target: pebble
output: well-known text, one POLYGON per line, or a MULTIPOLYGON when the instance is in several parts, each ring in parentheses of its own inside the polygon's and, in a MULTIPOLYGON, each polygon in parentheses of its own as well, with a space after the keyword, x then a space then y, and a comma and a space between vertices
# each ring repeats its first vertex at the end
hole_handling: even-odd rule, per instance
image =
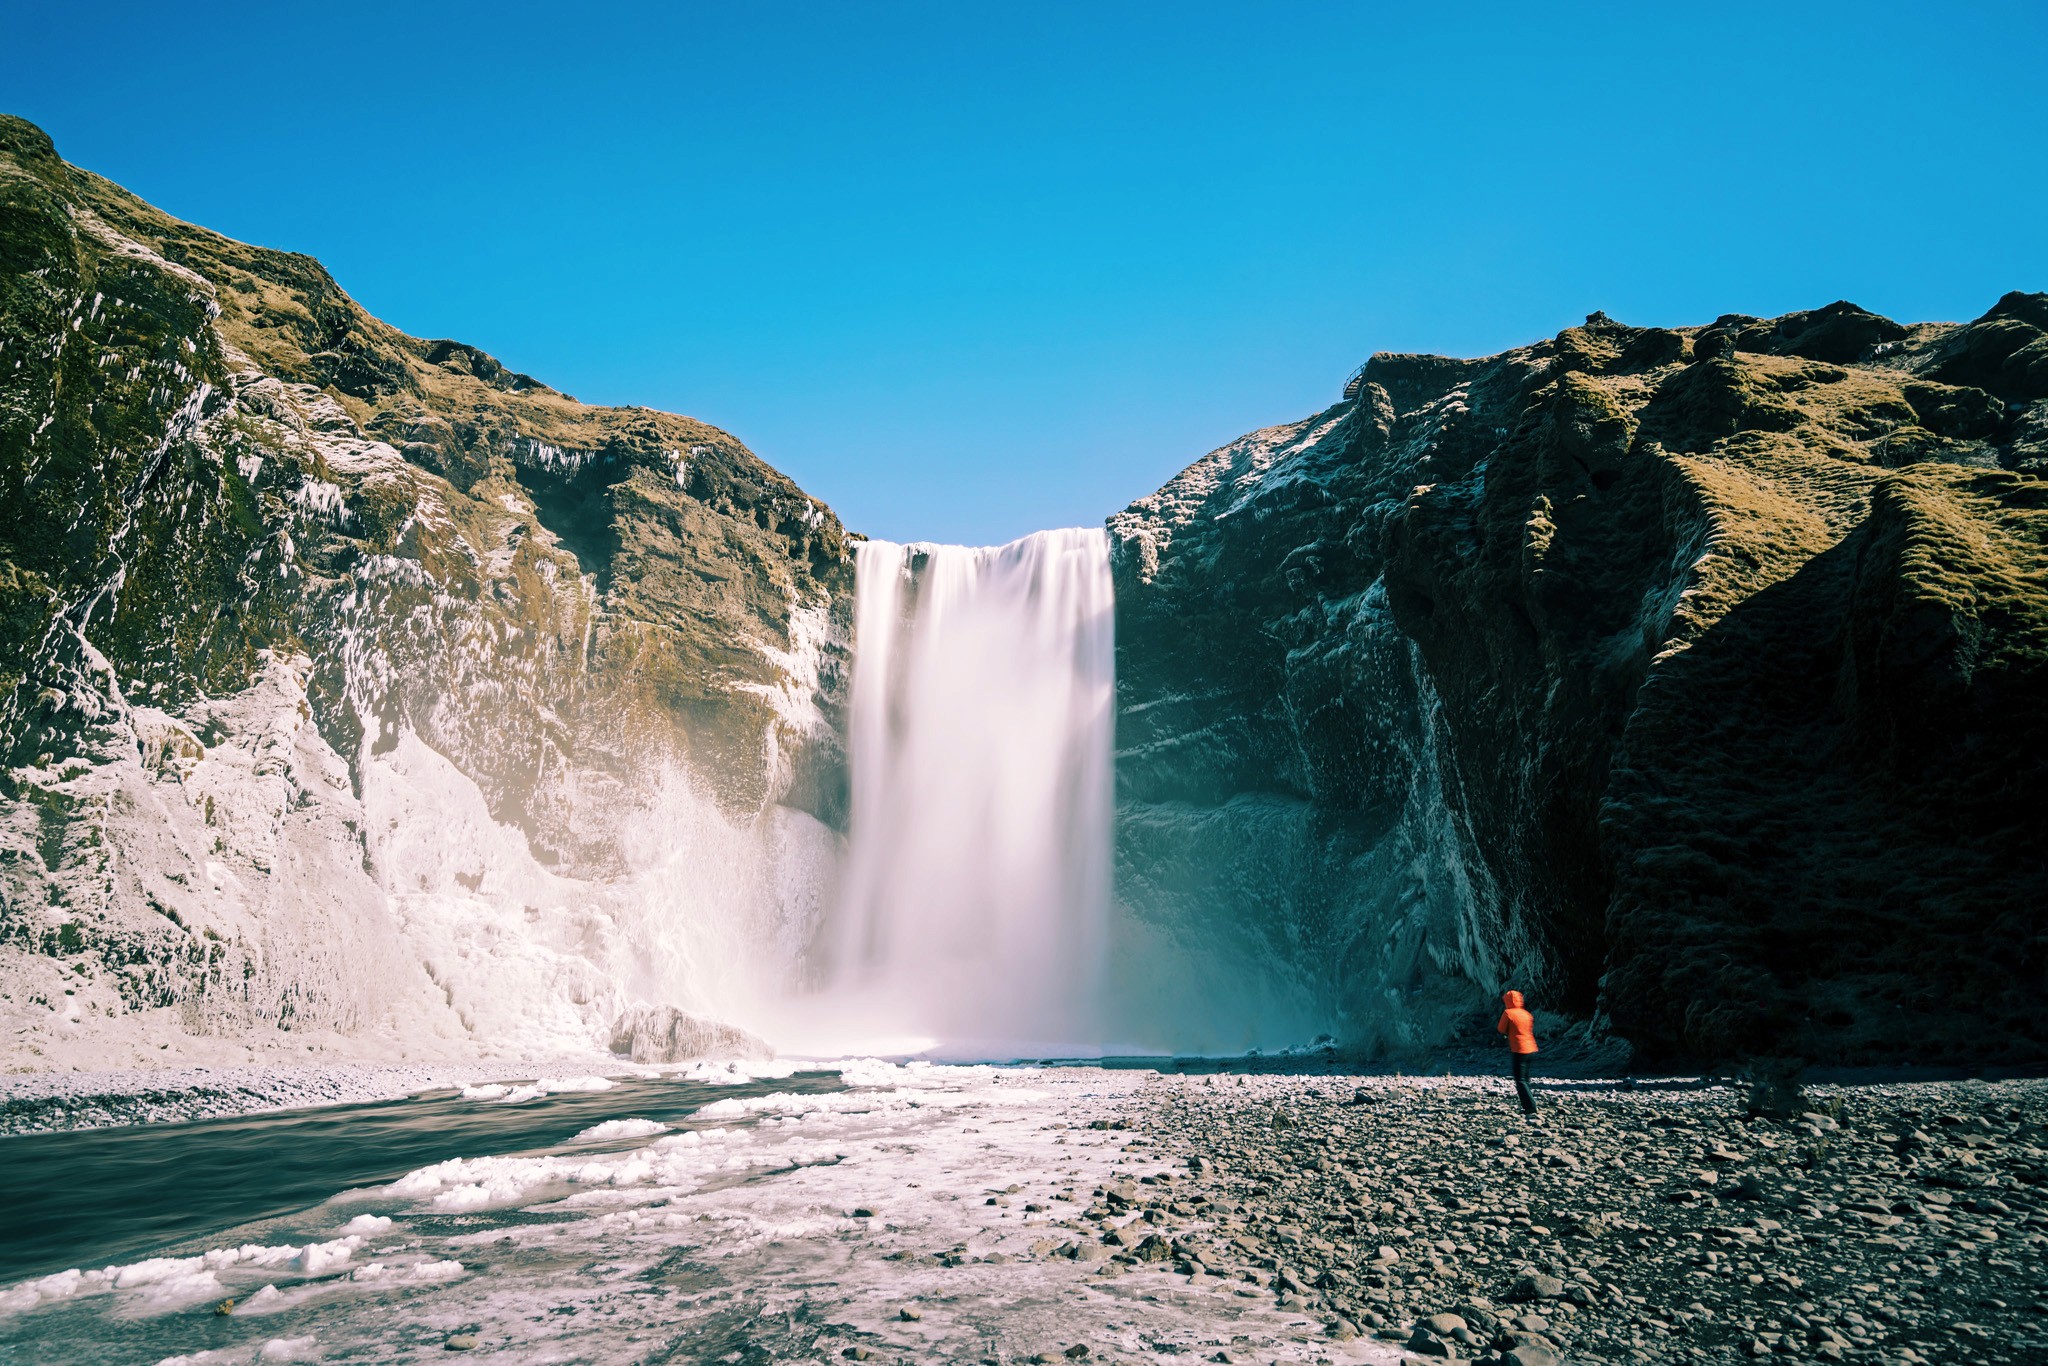
MULTIPOLYGON (((1428 1358, 1529 1366, 1575 1361, 1727 1360, 1732 1351, 1806 1360, 2048 1360, 2048 1312, 2036 1287, 2048 1285, 2048 1083, 1920 1083, 1831 1088, 1786 1120, 1746 1117, 1744 1091, 1731 1085, 1640 1079, 1634 1087, 1543 1095, 1545 1126, 1531 1144, 1501 1079, 1361 1078, 1336 1086, 1310 1075, 1251 1075, 1217 1087, 1166 1077, 1142 1094, 1152 1105, 1131 1123, 1175 1176, 1171 1190, 1147 1184, 1097 1202, 1148 1223, 1160 1254, 1199 1285, 1318 1315, 1331 1342, 1368 1333, 1428 1358)), ((1102 1247, 1112 1272, 1143 1268, 1139 1242, 1102 1247)))

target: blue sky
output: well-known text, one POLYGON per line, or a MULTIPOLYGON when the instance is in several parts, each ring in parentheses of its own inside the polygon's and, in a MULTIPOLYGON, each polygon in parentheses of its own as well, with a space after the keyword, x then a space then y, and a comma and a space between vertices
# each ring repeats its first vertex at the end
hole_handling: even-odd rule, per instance
POLYGON ((1904 319, 1974 317, 2008 288, 2048 289, 2048 4, 1543 5, 731 4, 528 6, 62 5, 0 0, 0 107, 42 123, 67 158, 118 180, 167 210, 246 240, 316 254, 371 311, 417 335, 459 337, 584 399, 685 411, 731 430, 865 532, 896 539, 999 541, 1040 527, 1095 522, 1233 435, 1323 408, 1375 349, 1484 354, 1555 332, 1597 307, 1628 323, 1687 324, 1732 311, 1769 314, 1845 298, 1904 319))

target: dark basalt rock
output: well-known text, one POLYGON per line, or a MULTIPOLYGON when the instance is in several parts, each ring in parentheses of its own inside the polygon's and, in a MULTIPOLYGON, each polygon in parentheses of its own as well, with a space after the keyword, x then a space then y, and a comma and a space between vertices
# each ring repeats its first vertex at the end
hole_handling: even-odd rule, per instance
POLYGON ((1116 518, 1120 668, 1121 895, 1143 915, 1233 925, 1294 962, 1303 988, 1365 1043, 1429 1042, 1472 1020, 1421 1003, 1460 979, 1468 1012, 1509 983, 1650 1053, 1878 1060, 2041 1059, 2048 1045, 2029 1023, 2048 969, 2045 844, 2048 779, 2048 295, 2009 295, 1974 323, 1902 325, 1842 303, 1773 320, 1728 316, 1703 329, 1633 329, 1604 318, 1483 362, 1375 356, 1338 408, 1227 446, 1116 518))

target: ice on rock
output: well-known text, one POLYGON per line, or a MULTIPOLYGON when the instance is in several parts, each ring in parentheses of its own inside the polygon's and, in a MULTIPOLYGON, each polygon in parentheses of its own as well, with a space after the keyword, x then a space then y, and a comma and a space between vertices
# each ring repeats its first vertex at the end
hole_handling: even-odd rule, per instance
POLYGON ((650 1136, 668 1132, 671 1126, 643 1118, 627 1118, 601 1122, 577 1133, 570 1141, 574 1143, 591 1143, 650 1136))
POLYGON ((752 1061, 730 1060, 711 1062, 698 1062, 668 1073, 673 1079, 711 1085, 738 1085, 757 1080, 776 1080, 788 1078, 806 1067, 790 1060, 752 1061))
POLYGON ((434 1210, 441 1212, 463 1212, 480 1210, 495 1204, 511 1203, 524 1193, 527 1187, 512 1183, 501 1183, 488 1186, 478 1183, 469 1183, 448 1189, 433 1198, 431 1205, 434 1210))
POLYGON ((899 1063, 873 1058, 855 1058, 824 1064, 827 1069, 838 1071, 848 1086, 880 1088, 955 1087, 986 1082, 997 1074, 994 1068, 987 1066, 939 1066, 925 1059, 899 1063))
POLYGON ((24 1282, 0 1291, 0 1315, 19 1314, 40 1304, 71 1298, 87 1286, 89 1277, 104 1279, 103 1272, 86 1273, 76 1269, 69 1269, 30 1281, 24 1282))
POLYGON ((409 1279, 416 1281, 446 1281, 461 1276, 464 1272, 464 1265, 458 1260, 449 1260, 431 1261, 415 1265, 408 1274, 409 1279))
POLYGON ((291 1268, 309 1277, 325 1275, 347 1264, 363 1240, 359 1235, 351 1234, 328 1242, 305 1245, 290 1262, 291 1268))
POLYGON ((157 1257, 90 1270, 72 1269, 27 1281, 0 1291, 0 1315, 19 1314, 42 1304, 114 1292, 134 1292, 161 1309, 222 1292, 218 1272, 255 1267, 290 1268, 316 1274, 345 1263, 362 1239, 354 1235, 329 1242, 301 1246, 254 1244, 217 1248, 186 1257, 157 1257))
POLYGON ((377 833, 376 862, 408 950, 423 964, 467 1034, 508 1056, 564 1056, 612 1047, 622 1021, 665 1012, 747 1029, 792 970, 786 900, 829 880, 834 837, 795 838, 788 827, 795 814, 776 807, 750 823, 730 819, 689 773, 673 769, 644 779, 632 810, 584 815, 616 823, 624 869, 602 881, 569 877, 537 860, 525 830, 497 821, 481 789, 451 759, 408 730, 366 764, 362 798, 368 828, 377 833))
POLYGON ((185 1258, 153 1258, 121 1267, 109 1268, 112 1288, 121 1290, 175 1283, 196 1277, 212 1277, 206 1258, 202 1256, 185 1258))

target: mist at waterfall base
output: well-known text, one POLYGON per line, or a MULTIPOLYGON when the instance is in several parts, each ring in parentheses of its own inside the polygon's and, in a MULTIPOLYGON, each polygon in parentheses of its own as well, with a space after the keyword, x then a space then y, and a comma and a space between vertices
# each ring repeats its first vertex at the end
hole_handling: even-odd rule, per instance
MULTIPOLYGON (((1323 954, 1300 955, 1225 882, 1150 913, 1123 905, 1115 891, 1115 600, 1105 531, 1069 528, 990 548, 863 542, 858 548, 847 725, 851 805, 844 833, 780 804, 749 820, 724 812, 692 774, 669 766, 628 785, 569 783, 553 802, 573 820, 610 827, 622 868, 595 878, 537 862, 525 831, 495 816, 480 788, 426 738, 406 729, 364 762, 362 812, 389 932, 368 924, 357 938, 384 954, 361 978, 364 1055, 548 1058, 603 1048, 633 1009, 670 1006, 747 1029, 785 1056, 991 1060, 1180 1054, 1229 1055, 1306 1044, 1337 1026, 1323 954)), ((793 631, 792 671, 817 673, 813 651, 831 628, 822 611, 793 631)))
POLYGON ((848 836, 832 898, 804 971, 809 990, 784 1005, 767 1036, 786 1052, 822 1056, 856 1053, 966 1060, 1225 1053, 1306 1043, 1327 1027, 1307 1000, 1240 956, 1245 947, 1144 923, 1114 898, 1116 690, 1113 586, 1106 533, 1086 528, 1045 531, 996 548, 865 542, 857 550, 854 664, 848 729, 852 798, 848 836))

